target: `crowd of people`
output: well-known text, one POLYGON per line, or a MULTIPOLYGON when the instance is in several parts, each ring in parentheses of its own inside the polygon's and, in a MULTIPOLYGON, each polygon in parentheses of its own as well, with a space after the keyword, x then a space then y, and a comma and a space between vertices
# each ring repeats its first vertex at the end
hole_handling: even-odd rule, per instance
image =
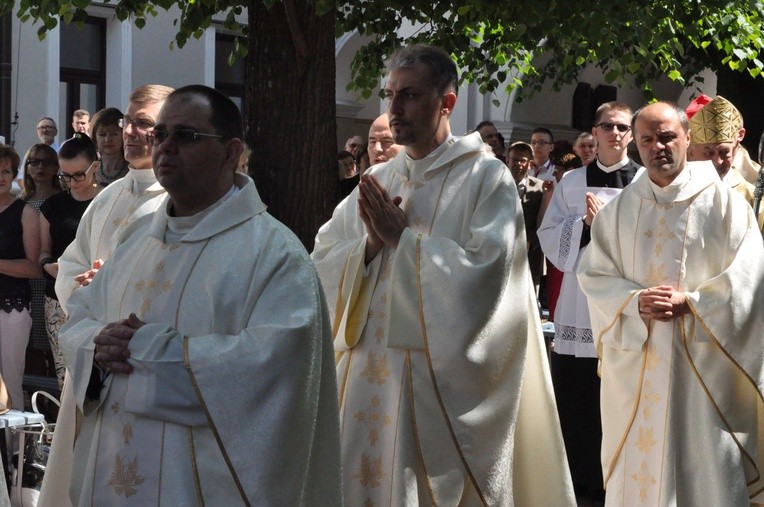
POLYGON ((41 141, 20 157, 12 148, 0 145, 0 370, 13 399, 22 399, 23 356, 30 329, 31 279, 43 277, 47 329, 62 389, 61 407, 38 505, 204 504, 215 505, 752 505, 764 503, 764 311, 763 215, 753 216, 751 179, 759 170, 740 144, 745 134, 741 113, 723 97, 700 97, 685 109, 660 101, 635 111, 622 102, 605 102, 594 112, 594 127, 567 145, 541 126, 526 140, 506 141, 490 120, 460 138, 451 133, 450 117, 457 102, 458 73, 450 56, 440 48, 414 44, 396 51, 386 64, 387 111, 372 122, 367 139, 354 135, 338 155, 339 175, 346 196, 318 232, 310 256, 286 227, 270 216, 246 170, 248 155, 237 105, 206 86, 141 86, 130 93, 124 113, 109 107, 90 117, 79 109, 72 119, 76 134, 57 148, 55 123, 48 117, 37 122, 41 141), (541 331, 544 317, 555 323, 552 349, 541 331), (628 157, 632 141, 641 161, 628 157))

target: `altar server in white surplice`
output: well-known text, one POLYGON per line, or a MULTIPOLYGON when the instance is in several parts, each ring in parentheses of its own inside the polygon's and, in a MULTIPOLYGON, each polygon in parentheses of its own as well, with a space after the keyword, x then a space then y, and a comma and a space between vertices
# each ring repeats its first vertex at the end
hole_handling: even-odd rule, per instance
POLYGON ((523 215, 515 184, 506 166, 486 150, 478 132, 457 140, 450 132, 449 119, 456 101, 457 77, 455 64, 443 50, 428 46, 409 46, 390 57, 385 90, 394 141, 406 147, 394 160, 373 167, 318 233, 313 254, 333 316, 334 343, 338 364, 344 497, 347 505, 572 505, 574 501, 561 437, 526 253, 523 215))
POLYGON ((634 138, 647 171, 597 214, 591 230, 591 241, 579 267, 579 280, 588 300, 601 371, 602 389, 603 467, 607 505, 696 506, 742 506, 764 503, 764 326, 764 247, 749 203, 721 180, 710 162, 685 162, 690 136, 686 113, 673 104, 655 103, 637 112, 633 119, 634 138))
POLYGON ((71 387, 81 420, 75 440, 69 494, 74 505, 341 505, 337 394, 329 320, 318 277, 307 253, 290 231, 266 213, 251 178, 235 172, 242 149, 240 115, 233 101, 205 86, 187 86, 169 95, 152 133, 154 170, 168 195, 158 211, 139 219, 126 230, 122 242, 88 287, 76 290, 69 302, 70 320, 61 332, 61 346, 69 366, 71 387))

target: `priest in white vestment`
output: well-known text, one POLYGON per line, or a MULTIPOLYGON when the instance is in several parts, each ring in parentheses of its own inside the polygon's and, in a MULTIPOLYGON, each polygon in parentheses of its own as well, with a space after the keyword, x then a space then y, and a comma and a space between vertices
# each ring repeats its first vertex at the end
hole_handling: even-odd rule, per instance
POLYGON ((592 227, 591 241, 579 267, 579 281, 588 299, 602 377, 602 463, 606 489, 606 505, 695 506, 743 506, 764 502, 764 379, 763 314, 764 294, 764 247, 751 209, 738 193, 722 182, 709 162, 685 162, 690 136, 686 114, 674 104, 655 103, 635 113, 634 136, 649 177, 638 178, 597 215, 592 227))
MULTIPOLYGON (((155 125, 157 116, 165 100, 174 89, 163 85, 150 84, 136 88, 130 93, 125 114, 121 122, 122 128, 124 155, 129 164, 129 173, 101 191, 91 202, 80 221, 75 239, 67 248, 58 260, 59 268, 55 289, 63 310, 68 314, 67 302, 72 293, 77 289, 88 284, 100 267, 112 254, 126 228, 138 218, 155 211, 163 200, 165 189, 158 183, 152 167, 151 146, 146 137, 147 132, 155 125)), ((74 399, 63 404, 67 410, 60 410, 57 422, 57 440, 53 443, 47 467, 69 471, 73 457, 71 446, 58 445, 58 441, 71 441, 77 424, 74 399)), ((54 481, 44 480, 39 505, 63 506, 68 479, 58 474, 57 488, 52 488, 54 481)), ((61 395, 63 401, 72 395, 66 378, 61 395)))
POLYGON ((456 68, 447 53, 429 46, 409 46, 390 58, 385 92, 388 97, 390 125, 396 142, 407 147, 391 161, 373 167, 318 233, 313 254, 332 314, 339 387, 344 494, 347 505, 402 506, 407 505, 574 505, 574 500, 557 418, 534 293, 527 262, 522 211, 516 187, 506 166, 486 150, 478 132, 458 140, 450 134, 449 117, 456 101, 456 68))
POLYGON ((70 319, 61 332, 62 349, 69 365, 71 389, 80 421, 75 438, 71 474, 50 468, 45 481, 71 475, 68 495, 74 505, 341 505, 336 379, 328 314, 317 274, 304 248, 287 228, 268 215, 251 179, 235 172, 242 149, 240 116, 234 103, 211 88, 191 85, 175 91, 165 103, 152 134, 155 173, 168 193, 158 212, 140 218, 127 229, 118 248, 87 287, 76 290, 70 300, 70 319))
POLYGON ((59 259, 59 273, 56 279, 56 293, 62 307, 66 312, 68 298, 75 289, 88 283, 97 270, 94 266, 106 261, 114 251, 122 233, 134 220, 157 209, 166 192, 157 181, 152 168, 151 147, 146 138, 146 134, 156 122, 156 118, 166 98, 174 89, 161 85, 146 85, 137 88, 131 92, 125 115, 121 122, 125 158, 129 164, 129 171, 127 175, 109 185, 94 198, 80 221, 75 239, 59 259))

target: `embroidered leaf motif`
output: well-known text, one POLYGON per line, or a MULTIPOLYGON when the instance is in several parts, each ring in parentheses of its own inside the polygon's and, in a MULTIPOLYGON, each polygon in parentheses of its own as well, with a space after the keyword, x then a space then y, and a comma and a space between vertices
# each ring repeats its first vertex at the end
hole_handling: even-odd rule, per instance
POLYGON ((653 436, 653 428, 648 428, 640 427, 639 430, 637 439, 635 444, 640 451, 645 454, 649 454, 657 443, 653 436))
POLYGON ((382 458, 372 459, 367 454, 362 454, 360 467, 353 477, 354 479, 358 479, 363 486, 378 487, 384 477, 384 473, 381 468, 381 464, 382 458))
POLYGON ((137 492, 136 487, 143 483, 145 479, 138 474, 138 470, 137 457, 125 464, 125 460, 118 453, 115 459, 115 466, 108 485, 112 486, 117 495, 123 495, 128 498, 137 492))
POLYGON ((386 382, 387 377, 390 376, 391 372, 386 365, 386 355, 378 355, 373 352, 370 352, 364 369, 361 375, 366 378, 368 382, 373 384, 382 385, 386 382))

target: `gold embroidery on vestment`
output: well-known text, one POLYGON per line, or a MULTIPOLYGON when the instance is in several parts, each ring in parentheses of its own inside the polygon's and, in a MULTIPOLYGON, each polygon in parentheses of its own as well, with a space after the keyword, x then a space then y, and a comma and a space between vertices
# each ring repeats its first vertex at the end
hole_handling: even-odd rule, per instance
POLYGON ((375 395, 371 397, 370 405, 366 407, 366 410, 357 412, 353 417, 368 429, 368 439, 371 446, 375 446, 379 437, 379 428, 383 425, 388 427, 391 423, 391 417, 382 413, 380 399, 375 395))
POLYGON ((391 373, 387 366, 387 357, 384 355, 378 355, 371 351, 367 357, 366 364, 361 374, 370 383, 380 385, 385 384, 387 378, 391 373))
POLYGON ((646 277, 646 287, 654 287, 666 284, 668 277, 666 273, 664 264, 655 265, 651 261, 648 265, 646 277))
POLYGON ((151 303, 154 297, 170 291, 173 285, 164 273, 165 265, 161 260, 152 271, 150 278, 142 279, 136 282, 134 286, 137 292, 145 294, 140 309, 141 315, 146 315, 150 309, 151 303))
POLYGON ((382 469, 382 458, 372 458, 366 454, 364 452, 361 457, 361 462, 357 471, 353 476, 353 478, 359 480, 362 486, 378 487, 381 483, 382 479, 384 479, 385 475, 382 469))
POLYGON ((638 484, 640 491, 640 499, 643 503, 647 498, 647 491, 656 484, 656 480, 654 476, 651 475, 646 462, 642 462, 639 472, 632 474, 632 479, 638 484))
POLYGON ((144 482, 145 478, 138 474, 138 464, 136 458, 126 463, 124 459, 117 453, 115 460, 115 465, 110 479, 107 485, 112 486, 117 495, 123 495, 128 498, 137 492, 136 488, 144 482))
POLYGON ((644 384, 644 390, 642 395, 643 413, 643 419, 648 420, 651 416, 652 407, 661 401, 661 397, 656 390, 654 390, 650 381, 645 379, 644 384))
POLYGON ((640 427, 638 432, 638 436, 635 443, 636 447, 644 454, 649 454, 657 443, 653 435, 653 428, 651 427, 648 428, 640 427))
POLYGON ((656 241, 655 246, 655 255, 660 257, 665 242, 671 240, 676 240, 677 238, 675 233, 666 227, 667 221, 666 217, 660 217, 658 220, 658 225, 657 229, 651 229, 645 232, 645 236, 649 239, 653 239, 656 241))

